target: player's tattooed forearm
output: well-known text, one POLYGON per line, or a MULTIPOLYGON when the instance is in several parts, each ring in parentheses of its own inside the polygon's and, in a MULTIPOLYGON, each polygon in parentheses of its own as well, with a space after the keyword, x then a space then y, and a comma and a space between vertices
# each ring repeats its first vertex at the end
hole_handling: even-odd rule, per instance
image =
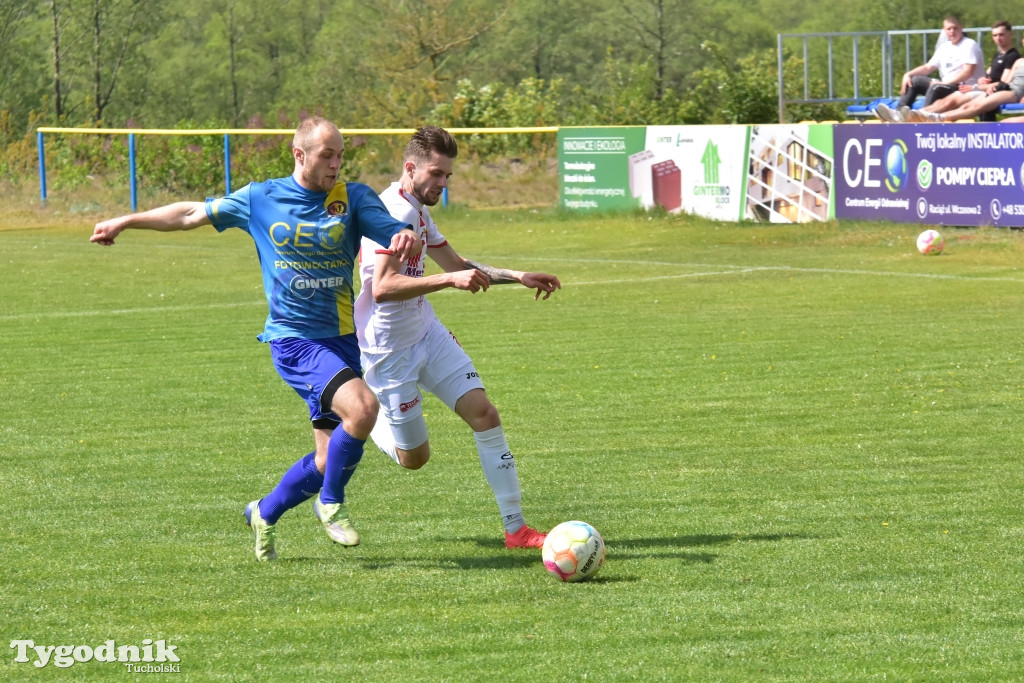
POLYGON ((487 275, 490 280, 491 284, 502 284, 517 283, 520 281, 515 277, 514 272, 506 269, 498 268, 470 260, 466 260, 466 265, 470 268, 478 270, 487 275))

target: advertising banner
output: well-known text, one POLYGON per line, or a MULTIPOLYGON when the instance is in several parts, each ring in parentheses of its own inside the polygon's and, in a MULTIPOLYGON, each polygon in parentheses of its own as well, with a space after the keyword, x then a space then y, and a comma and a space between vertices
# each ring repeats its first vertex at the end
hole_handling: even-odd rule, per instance
POLYGON ((658 206, 671 213, 682 212, 720 220, 737 221, 741 214, 744 168, 748 129, 744 126, 649 126, 647 130, 644 151, 630 158, 631 193, 640 208, 648 209, 658 206))
POLYGON ((1024 126, 997 123, 971 124, 850 124, 834 126, 836 217, 954 226, 1024 226, 1024 126))
POLYGON ((561 205, 566 208, 590 210, 618 210, 636 208, 636 202, 629 192, 630 182, 630 156, 644 150, 646 127, 603 127, 599 128, 561 128, 558 133, 560 193, 561 205))
POLYGON ((741 217, 748 128, 743 126, 653 126, 620 128, 567 128, 559 131, 559 162, 562 205, 567 208, 586 209, 650 209, 658 206, 669 213, 686 212, 717 219, 735 221, 741 217))
POLYGON ((740 126, 736 125, 566 128, 559 131, 559 160, 561 203, 564 208, 608 210, 660 208, 669 213, 684 212, 703 217, 733 222, 743 220, 780 223, 818 221, 834 217, 832 198, 832 129, 831 125, 799 124, 791 125, 740 126))
POLYGON ((821 221, 834 217, 833 192, 833 149, 832 126, 828 124, 753 125, 750 129, 749 152, 746 159, 745 198, 742 218, 759 222, 782 223, 821 221))

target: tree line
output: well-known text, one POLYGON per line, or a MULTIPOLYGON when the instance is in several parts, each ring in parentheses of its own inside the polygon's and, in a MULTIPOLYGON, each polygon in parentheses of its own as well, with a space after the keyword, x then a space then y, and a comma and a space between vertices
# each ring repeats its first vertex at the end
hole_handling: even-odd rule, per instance
MULTIPOLYGON (((785 0, 329 0, 0 0, 0 143, 5 147, 24 140, 39 125, 122 127, 293 127, 305 114, 322 113, 346 127, 408 127, 428 122, 451 126, 628 125, 771 122, 777 119, 775 35, 780 32, 872 30, 939 27, 946 13, 959 11, 966 25, 988 25, 1001 17, 1018 24, 1024 17, 1003 17, 994 2, 982 1, 961 9, 918 0, 848 0, 843 3, 795 3, 785 0)), ((809 107, 792 109, 793 118, 828 118, 838 112, 809 107)), ((802 55, 784 56, 794 84, 801 82, 802 55)))

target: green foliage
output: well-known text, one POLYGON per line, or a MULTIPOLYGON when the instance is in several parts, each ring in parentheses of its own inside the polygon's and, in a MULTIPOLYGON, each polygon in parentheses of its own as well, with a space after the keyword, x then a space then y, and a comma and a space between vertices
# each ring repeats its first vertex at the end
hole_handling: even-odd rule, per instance
POLYGON ((661 98, 657 98, 657 86, 654 67, 650 60, 631 63, 616 59, 614 51, 609 48, 603 66, 603 82, 596 88, 574 87, 572 101, 566 105, 567 113, 566 119, 567 125, 652 125, 682 123, 679 117, 682 109, 681 98, 671 89, 665 90, 661 98))
MULTIPOLYGON (((230 136, 233 186, 237 188, 249 182, 261 181, 267 178, 288 176, 292 173, 294 166, 294 159, 291 148, 291 136, 283 136, 271 138, 263 136, 230 136)), ((357 155, 349 150, 342 166, 342 173, 346 172, 349 163, 356 163, 357 155)), ((218 165, 218 174, 222 173, 218 165)))
MULTIPOLYGON (((586 0, 493 2, 486 0, 316 0, 282 4, 274 0, 171 0, 151 6, 136 0, 63 0, 54 4, 11 0, 0 4, 0 165, 18 180, 34 166, 34 128, 39 125, 89 126, 100 109, 104 127, 184 128, 191 121, 207 121, 211 127, 253 127, 255 121, 288 111, 286 127, 297 122, 302 110, 319 112, 350 128, 407 128, 429 120, 450 126, 631 125, 777 122, 777 32, 938 28, 946 9, 920 0, 909 2, 854 0, 837 5, 798 6, 780 1, 697 3, 687 0, 586 0), (54 89, 53 42, 61 45, 60 103, 54 89)), ((162 155, 146 167, 168 172, 167 186, 195 189, 216 179, 216 154, 195 140, 180 148, 170 141, 145 141, 162 155), (181 167, 189 158, 200 164, 194 172, 181 167)), ((123 173, 123 162, 103 159, 102 145, 80 141, 63 143, 53 156, 59 182, 80 183, 106 168, 123 173)), ((544 155, 551 137, 491 136, 473 140, 474 151, 487 157, 544 155)), ((879 46, 866 40, 860 47, 859 95, 882 94, 879 46)), ((380 169, 393 158, 392 143, 369 140, 349 159, 353 170, 380 169)), ((853 97, 852 45, 835 46, 835 96, 853 97)), ((807 55, 812 97, 828 97, 826 49, 815 43, 807 55)), ((843 118, 843 105, 788 105, 786 120, 843 118)), ((785 49, 786 97, 799 98, 804 55, 785 49)), ((965 24, 986 25, 1003 10, 994 1, 984 0, 963 11, 965 24)), ((241 175, 280 165, 260 151, 250 163, 238 155, 241 175)), ((916 63, 921 45, 910 46, 916 63)))
POLYGON ((219 187, 223 188, 223 141, 221 137, 212 135, 198 136, 161 136, 137 136, 137 165, 139 176, 145 182, 159 183, 158 188, 178 195, 210 194, 219 187))
POLYGON ((600 77, 600 65, 609 42, 618 42, 616 33, 607 31, 615 23, 606 18, 612 3, 590 0, 517 0, 509 5, 509 16, 500 26, 488 33, 485 50, 478 50, 464 71, 477 82, 487 82, 498 79, 507 84, 517 83, 527 78, 536 78, 548 81, 561 78, 566 84, 588 86, 593 83, 595 74, 600 77))
MULTIPOLYGON (((98 104, 103 104, 103 126, 182 127, 186 120, 203 120, 238 128, 253 118, 299 105, 318 110, 352 128, 403 127, 432 118, 466 118, 440 109, 464 93, 464 82, 491 87, 501 111, 474 115, 479 120, 599 124, 679 123, 681 107, 692 87, 692 74, 707 64, 707 55, 697 48, 703 39, 730 41, 741 23, 738 54, 765 41, 756 32, 768 33, 759 2, 752 6, 704 8, 683 0, 654 0, 626 5, 618 0, 547 2, 532 0, 497 4, 479 0, 390 0, 380 3, 320 0, 282 6, 271 0, 171 0, 141 15, 133 13, 139 0, 67 0, 53 6, 65 20, 58 35, 62 46, 62 95, 66 125, 89 124, 98 104), (101 18, 98 33, 88 20, 95 16, 101 18), (570 120, 552 121, 559 112, 570 120)), ((15 129, 25 123, 33 109, 49 117, 57 103, 40 99, 52 82, 52 18, 47 7, 18 0, 11 7, 30 7, 32 12, 16 14, 10 42, 0 44, 0 71, 6 87, 0 95, 0 110, 9 110, 15 129)), ((689 110, 686 122, 704 120, 689 110)))
MULTIPOLYGON (((456 128, 546 127, 560 125, 563 119, 559 109, 563 83, 559 80, 550 82, 528 77, 514 87, 504 87, 496 82, 476 87, 470 79, 459 80, 453 99, 434 108, 431 118, 440 125, 456 128)), ((551 136, 539 135, 530 136, 519 135, 488 134, 471 136, 472 147, 476 153, 486 155, 520 155, 526 153, 545 155, 550 152, 551 136)))
POLYGON ((0 112, 6 119, 0 132, 0 149, 9 141, 8 134, 15 131, 19 137, 33 113, 48 92, 52 93, 47 76, 45 47, 48 43, 44 4, 35 0, 4 0, 0 5, 0 96, 0 112))
MULTIPOLYGON (((708 42, 702 46, 712 58, 712 65, 697 72, 694 77, 696 84, 681 111, 683 120, 689 123, 751 124, 778 121, 778 57, 775 50, 765 50, 732 61, 731 53, 719 45, 708 42)), ((786 120, 836 120, 842 117, 845 108, 839 105, 802 104, 788 106, 786 120)), ((802 97, 803 60, 793 55, 784 53, 783 67, 785 71, 786 95, 790 98, 802 97)), ((812 78, 810 84, 811 92, 822 92, 827 88, 820 79, 812 78)))
MULTIPOLYGON (((32 133, 26 134, 20 131, 13 130, 16 125, 13 113, 4 109, 0 114, 0 175, 12 181, 19 181, 38 174, 38 159, 36 135, 32 133)), ((38 114, 32 111, 29 121, 29 126, 33 128, 43 125, 42 121, 38 120, 38 114)))
POLYGON ((764 51, 732 61, 731 53, 713 42, 706 42, 701 46, 712 57, 712 65, 698 73, 696 89, 698 93, 687 110, 690 119, 696 116, 691 106, 701 106, 710 123, 760 123, 778 120, 777 74, 776 56, 774 51, 764 51))
POLYGON ((499 85, 487 84, 477 87, 468 78, 458 81, 456 91, 450 103, 444 103, 435 108, 434 115, 442 124, 454 127, 485 127, 491 125, 501 117, 499 85))
MULTIPOLYGON (((203 196, 222 193, 224 186, 224 139, 222 134, 188 135, 165 135, 135 134, 136 177, 140 188, 152 193, 166 193, 182 196, 203 196)), ((75 188, 100 179, 111 185, 124 185, 130 173, 129 135, 125 134, 98 135, 94 134, 46 134, 44 138, 48 182, 54 189, 75 188)), ((231 139, 232 178, 234 187, 269 177, 290 175, 293 167, 289 136, 255 136, 233 135, 231 139)), ((21 166, 11 174, 21 181, 39 172, 34 164, 21 166)), ((186 129, 215 127, 187 120, 184 124, 186 129)), ((348 154, 347 164, 358 164, 359 152, 348 154)), ((23 148, 15 157, 20 160, 28 151, 23 148)))

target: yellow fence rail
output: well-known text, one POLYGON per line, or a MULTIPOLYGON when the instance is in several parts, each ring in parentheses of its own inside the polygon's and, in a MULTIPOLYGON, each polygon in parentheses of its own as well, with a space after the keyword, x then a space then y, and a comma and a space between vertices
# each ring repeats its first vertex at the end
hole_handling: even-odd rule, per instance
MULTIPOLYGON (((38 127, 37 140, 41 201, 45 205, 47 198, 47 191, 45 157, 45 135, 78 135, 82 134, 123 135, 128 136, 129 162, 129 180, 131 199, 131 210, 136 212, 138 203, 137 198, 136 151, 135 138, 142 135, 167 136, 177 136, 218 135, 223 137, 225 180, 225 194, 231 193, 231 136, 275 135, 280 136, 292 136, 295 129, 242 129, 228 128, 206 129, 144 129, 65 127, 38 127)), ((497 127, 493 128, 450 128, 446 130, 455 135, 558 133, 559 127, 497 127)), ((416 129, 341 129, 342 135, 411 135, 416 129)), ((443 199, 447 205, 447 190, 443 199)))

